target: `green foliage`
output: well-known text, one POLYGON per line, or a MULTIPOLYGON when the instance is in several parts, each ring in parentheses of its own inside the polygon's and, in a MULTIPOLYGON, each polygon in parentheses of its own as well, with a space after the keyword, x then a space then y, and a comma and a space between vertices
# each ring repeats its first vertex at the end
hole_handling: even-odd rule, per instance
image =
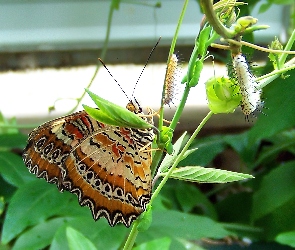
POLYGON ((134 248, 134 250, 147 250, 151 249, 158 250, 166 250, 170 249, 171 241, 172 240, 168 237, 163 237, 165 238, 162 238, 154 240, 144 243, 140 244, 140 245, 134 248))
POLYGON ((145 211, 140 215, 139 220, 139 224, 137 229, 139 232, 143 232, 147 230, 150 226, 152 222, 152 206, 149 204, 148 204, 145 211))
MULTIPOLYGON (((162 126, 160 142, 170 154, 166 154, 155 174, 155 188, 159 187, 163 180, 167 178, 159 193, 154 189, 152 203, 142 215, 136 228, 139 232, 134 249, 185 249, 189 246, 193 249, 199 249, 201 240, 205 238, 220 240, 226 237, 237 239, 247 238, 259 242, 275 242, 294 247, 295 227, 294 207, 295 203, 295 134, 294 97, 295 89, 293 81, 295 74, 292 70, 286 79, 278 78, 263 89, 265 106, 264 113, 259 115, 256 122, 250 129, 239 134, 220 134, 194 139, 185 133, 172 145, 173 132, 182 111, 181 109, 169 127, 162 126), (216 160, 229 150, 236 158, 221 169, 216 160)), ((0 188, 1 244, 8 249, 78 249, 122 249, 130 230, 121 225, 110 228, 105 219, 93 221, 88 208, 80 207, 75 196, 67 192, 61 194, 55 186, 51 185, 29 173, 23 163, 20 154, 26 143, 26 136, 18 132, 15 119, 7 120, 0 112, 0 188)), ((111 125, 138 128, 148 128, 152 126, 132 113, 101 98, 87 90, 99 109, 84 106, 91 116, 100 121, 111 125)), ((203 28, 196 40, 192 55, 189 62, 188 71, 182 82, 186 87, 187 92, 199 83, 199 77, 207 55, 207 48, 217 35, 209 25, 203 28)), ((221 86, 213 87, 209 90, 224 103, 217 104, 217 111, 232 112, 238 104, 236 93, 227 86, 224 90, 221 86), (229 95, 235 99, 234 105, 229 110, 227 104, 229 95)), ((119 10, 120 0, 113 0, 111 8, 119 10)), ((196 136, 207 120, 204 120, 192 135, 196 136)), ((245 27, 240 26, 239 33, 245 27)), ((267 5, 276 1, 268 1, 267 5)))
POLYGON ((266 115, 259 117, 255 126, 250 132, 249 139, 250 137, 250 143, 254 142, 259 139, 266 138, 274 135, 281 131, 287 130, 293 127, 295 123, 295 118, 294 114, 295 106, 294 98, 295 88, 294 81, 295 73, 292 71, 287 73, 290 75, 287 79, 278 79, 270 84, 264 88, 264 94, 265 106, 267 109, 263 110, 266 115), (272 122, 268 122, 270 119, 272 122))
POLYGON ((137 115, 122 107, 108 101, 98 96, 87 89, 86 91, 95 103, 99 109, 92 108, 86 105, 83 105, 84 108, 90 116, 99 121, 110 125, 124 127, 147 129, 152 127, 152 125, 146 122, 137 115))
POLYGON ((292 231, 288 232, 281 233, 276 237, 276 241, 280 243, 285 245, 289 245, 291 247, 295 248, 295 231, 292 231))
MULTIPOLYGON (((229 171, 210 168, 206 168, 198 166, 185 166, 187 167, 176 168, 172 173, 169 178, 174 178, 180 180, 193 182, 204 183, 224 183, 243 180, 249 178, 254 178, 251 175, 234 172, 229 171)), ((165 175, 165 173, 162 174, 165 175)))
POLYGON ((67 239, 69 243, 69 249, 72 250, 77 250, 81 249, 88 250, 95 250, 97 249, 91 241, 89 240, 82 234, 78 231, 74 229, 71 227, 67 227, 66 232, 67 239))

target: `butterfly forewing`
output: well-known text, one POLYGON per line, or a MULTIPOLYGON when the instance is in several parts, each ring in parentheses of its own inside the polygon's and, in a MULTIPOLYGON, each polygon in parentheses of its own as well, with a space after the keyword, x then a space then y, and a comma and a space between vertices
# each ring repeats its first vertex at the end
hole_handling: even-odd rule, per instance
POLYGON ((90 207, 94 220, 104 216, 112 227, 120 221, 127 227, 144 211, 146 205, 149 201, 151 193, 151 175, 150 171, 151 157, 150 145, 154 137, 153 131, 148 129, 143 130, 110 126, 99 122, 91 118, 84 110, 77 113, 48 122, 35 129, 29 136, 28 144, 23 153, 23 159, 29 170, 37 176, 57 185, 60 190, 67 190, 78 195, 80 205, 90 207))

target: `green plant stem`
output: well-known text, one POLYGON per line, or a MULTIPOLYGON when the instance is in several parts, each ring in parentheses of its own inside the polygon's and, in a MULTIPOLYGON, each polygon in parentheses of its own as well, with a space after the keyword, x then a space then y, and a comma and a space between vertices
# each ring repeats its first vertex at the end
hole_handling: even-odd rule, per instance
POLYGON ((187 83, 182 96, 181 101, 178 106, 173 118, 169 127, 173 130, 175 129, 178 122, 185 106, 185 104, 187 100, 189 94, 190 88, 188 84, 189 83, 187 83))
MULTIPOLYGON (((100 57, 103 61, 104 60, 108 47, 109 40, 112 21, 113 15, 115 8, 113 4, 111 3, 109 11, 107 26, 106 35, 102 49, 102 51, 100 57)), ((101 64, 98 60, 95 71, 89 83, 86 88, 89 89, 97 75, 99 69, 101 65, 101 64)), ((83 93, 80 97, 76 99, 77 101, 76 105, 67 113, 69 114, 73 113, 77 108, 86 94, 86 91, 83 91, 83 93)))
MULTIPOLYGON (((179 120, 185 106, 185 104, 187 100, 190 89, 190 88, 187 83, 186 86, 182 96, 181 101, 178 106, 173 118, 169 127, 173 130, 174 130, 179 120)), ((159 150, 155 153, 154 158, 151 167, 152 176, 154 176, 156 169, 162 157, 163 153, 163 151, 161 150, 159 150)))
MULTIPOLYGON (((175 47, 180 27, 181 24, 183 20, 187 6, 189 1, 185 0, 180 16, 178 22, 172 41, 170 48, 169 54, 168 56, 167 65, 169 64, 172 53, 173 54, 175 47)), ((157 166, 158 166, 163 154, 163 148, 160 148, 160 150, 156 151, 153 160, 151 167, 151 171, 153 177, 154 176, 157 166)), ((161 107, 158 128, 160 132, 162 130, 164 113, 164 108, 163 110, 164 103, 163 103, 165 92, 165 80, 167 76, 167 68, 166 70, 165 77, 163 86, 161 103, 161 107)), ((176 118, 174 118, 174 125, 174 130, 180 117, 180 115, 184 107, 185 101, 186 103, 187 95, 181 109, 175 113, 178 114, 176 118)), ((184 96, 180 99, 184 101, 184 96)), ((170 129, 172 127, 171 126, 172 122, 170 125, 170 129)))
MULTIPOLYGON (((289 55, 295 54, 295 51, 291 51, 286 49, 287 47, 283 50, 281 50, 271 49, 259 46, 248 42, 242 41, 238 41, 231 39, 221 39, 221 41, 223 41, 227 42, 231 44, 234 44, 238 46, 242 46, 240 45, 246 46, 253 49, 268 53, 279 53, 286 54, 286 56, 289 55)), ((218 47, 224 49, 226 47, 222 48, 218 43, 217 45, 213 47, 217 48, 219 45, 220 47, 218 47)), ((293 45, 293 42, 292 43, 293 45)), ((228 47, 227 48, 228 50, 228 47)))
POLYGON ((213 1, 209 0, 200 0, 200 3, 201 5, 207 20, 211 26, 212 26, 216 33, 217 33, 224 38, 232 38, 233 36, 233 32, 229 29, 224 26, 217 17, 214 11, 213 6, 213 1))
MULTIPOLYGON (((203 127, 213 114, 212 110, 207 115, 202 121, 192 135, 178 156, 175 161, 171 168, 169 170, 167 174, 162 180, 153 194, 150 201, 150 204, 152 204, 153 200, 156 198, 171 174, 176 167, 178 163, 182 160, 184 153, 187 151, 189 147, 193 142, 195 138, 203 127)), ((134 223, 131 231, 124 246, 123 250, 131 250, 133 246, 138 233, 137 227, 138 227, 139 222, 138 220, 134 222, 134 223)))
POLYGON ((283 73, 287 73, 286 72, 295 68, 295 65, 293 65, 284 68, 284 65, 282 69, 278 70, 275 70, 267 74, 257 78, 257 81, 260 81, 258 85, 257 84, 257 89, 262 89, 267 85, 273 81, 277 78, 283 73), (261 81, 262 79, 266 79, 262 81, 261 81))
POLYGON ((162 93, 161 104, 161 110, 159 120, 159 124, 158 128, 160 132, 162 129, 163 123, 164 111, 163 107, 164 105, 165 87, 166 87, 165 84, 168 71, 168 66, 170 62, 171 57, 174 52, 178 36, 179 31, 186 11, 189 0, 185 0, 183 6, 178 22, 174 35, 172 41, 169 52, 167 62, 167 66, 164 81, 162 93))
POLYGON ((211 110, 202 121, 196 129, 184 147, 180 153, 175 160, 173 164, 167 173, 167 174, 162 180, 154 192, 151 198, 150 203, 151 204, 158 195, 161 190, 171 174, 174 170, 178 164, 183 158, 183 156, 188 149, 190 145, 191 145, 198 134, 199 132, 210 118, 213 114, 213 113, 211 110))
MULTIPOLYGON (((288 51, 291 50, 292 47, 294 43, 295 39, 295 30, 293 30, 293 31, 284 49, 284 50, 288 51)), ((283 54, 280 56, 279 63, 279 67, 280 67, 285 63, 286 57, 287 59, 288 54, 283 54)))
POLYGON ((151 166, 151 175, 154 177, 156 171, 162 158, 163 152, 163 150, 159 149, 161 150, 157 150, 154 155, 153 158, 151 166))
POLYGON ((137 227, 139 223, 138 221, 139 220, 135 221, 130 232, 123 248, 123 250, 131 250, 133 246, 135 241, 138 234, 138 232, 137 227))

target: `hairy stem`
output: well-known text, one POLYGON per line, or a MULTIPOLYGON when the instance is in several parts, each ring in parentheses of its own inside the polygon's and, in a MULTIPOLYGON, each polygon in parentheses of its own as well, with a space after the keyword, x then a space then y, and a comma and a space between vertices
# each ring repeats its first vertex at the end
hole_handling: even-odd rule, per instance
POLYGON ((165 93, 165 84, 168 71, 168 66, 170 62, 171 57, 174 52, 179 31, 181 25, 184 17, 189 0, 185 0, 178 22, 174 35, 172 41, 169 52, 167 62, 167 66, 164 81, 162 93, 161 106, 161 110, 159 120, 159 126, 158 128, 160 132, 162 130, 164 113, 164 108, 163 110, 164 102, 163 104, 165 93))

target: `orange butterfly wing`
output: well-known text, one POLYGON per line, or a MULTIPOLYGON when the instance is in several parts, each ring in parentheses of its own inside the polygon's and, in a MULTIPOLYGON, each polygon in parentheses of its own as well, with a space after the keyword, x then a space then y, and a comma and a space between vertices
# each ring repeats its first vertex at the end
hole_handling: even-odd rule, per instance
POLYGON ((118 127, 106 125, 91 118, 85 111, 76 113, 50 121, 38 127, 30 133, 27 146, 23 153, 23 159, 30 172, 34 173, 38 178, 44 178, 47 182, 56 184, 60 190, 67 190, 77 195, 80 205, 90 207, 94 220, 104 216, 112 227, 121 221, 127 227, 145 210, 145 206, 149 202, 151 193, 151 174, 150 170, 151 158, 150 144, 154 137, 153 131, 118 127))

